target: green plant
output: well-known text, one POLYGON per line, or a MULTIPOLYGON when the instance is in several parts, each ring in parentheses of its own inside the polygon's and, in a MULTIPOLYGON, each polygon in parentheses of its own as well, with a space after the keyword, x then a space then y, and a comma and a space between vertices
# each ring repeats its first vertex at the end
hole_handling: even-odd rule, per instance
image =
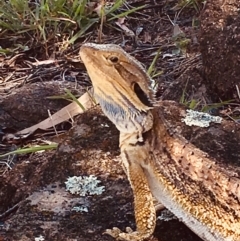
POLYGON ((205 0, 180 0, 177 5, 177 7, 182 9, 186 7, 189 8, 194 8, 198 13, 201 9, 201 5, 202 5, 207 1, 205 0))
MULTIPOLYGON (((101 17, 107 17, 107 21, 109 22, 116 18, 123 17, 144 7, 144 6, 127 10, 122 8, 125 2, 124 0, 117 0, 110 6, 104 4, 104 0, 99 6, 103 10, 99 13, 96 9, 96 2, 88 0, 41 0, 37 1, 21 0, 2 0, 0 3, 0 36, 9 35, 9 33, 14 33, 14 34, 22 37, 27 35, 29 39, 42 43, 46 43, 57 40, 66 42, 66 48, 69 44, 73 44, 79 37, 83 37, 92 26, 100 21, 101 17), (122 11, 117 14, 115 12, 120 9, 122 11)), ((8 52, 2 49, 1 53, 6 53, 8 52)))
MULTIPOLYGON (((161 52, 161 48, 159 48, 154 58, 151 63, 151 64, 148 69, 147 72, 151 78, 155 78, 156 77, 162 74, 164 72, 162 71, 157 71, 157 69, 155 67, 157 61, 161 52)), ((157 88, 157 84, 156 81, 155 81, 152 79, 153 83, 151 85, 153 89, 156 89, 157 88)))
POLYGON ((1 1, 0 6, 0 27, 4 30, 10 30, 14 32, 19 34, 26 33, 34 33, 34 37, 39 40, 43 39, 45 42, 52 38, 54 38, 57 33, 57 35, 66 34, 71 34, 72 29, 76 29, 77 24, 81 30, 89 28, 89 26, 98 20, 97 16, 92 13, 87 11, 87 3, 90 1, 84 0, 74 0, 70 1, 66 0, 48 0, 36 2, 31 2, 27 0, 10 0, 8 1, 1 1))

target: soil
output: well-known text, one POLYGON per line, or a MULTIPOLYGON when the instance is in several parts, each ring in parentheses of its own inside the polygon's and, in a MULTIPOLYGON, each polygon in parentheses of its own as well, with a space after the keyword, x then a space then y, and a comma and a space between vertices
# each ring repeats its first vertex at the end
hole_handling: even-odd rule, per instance
MULTIPOLYGON (((57 136, 38 134, 22 140, 7 140, 3 138, 0 148, 6 150, 35 142, 39 139, 46 141, 54 140, 59 143, 57 150, 15 156, 14 161, 9 170, 0 176, 0 241, 38 241, 42 240, 53 241, 90 241, 115 240, 107 235, 103 234, 106 229, 116 226, 123 230, 128 226, 135 229, 135 224, 133 208, 133 198, 130 186, 121 166, 118 143, 119 134, 115 127, 102 113, 98 106, 78 116, 74 121, 73 128, 68 124, 58 126, 58 130, 68 130, 63 134, 57 136), (69 177, 94 175, 100 181, 99 186, 105 186, 105 191, 100 195, 89 195, 82 197, 67 192, 65 183, 69 177), (83 206, 89 211, 76 212, 71 209, 83 206)), ((199 26, 193 26, 193 19, 200 20, 200 14, 193 8, 185 8, 178 17, 176 24, 190 41, 186 46, 179 48, 179 40, 173 39, 173 34, 177 27, 172 25, 167 16, 173 20, 177 10, 175 1, 168 1, 164 4, 160 0, 155 7, 151 2, 142 15, 132 14, 126 21, 125 25, 136 33, 141 28, 143 29, 135 39, 118 32, 112 28, 104 27, 102 38, 104 43, 115 43, 120 44, 148 68, 157 51, 161 47, 160 57, 155 66, 156 70, 164 72, 159 76, 154 78, 158 84, 157 96, 163 100, 172 100, 186 104, 193 99, 198 101, 200 110, 204 103, 211 103, 221 96, 222 92, 208 87, 209 79, 214 80, 220 70, 214 70, 211 63, 219 63, 223 52, 230 51, 228 61, 238 54, 234 49, 235 43, 230 44, 224 51, 219 51, 214 60, 214 53, 211 60, 207 61, 209 43, 204 37, 208 38, 212 34, 212 39, 217 35, 208 31, 207 24, 216 21, 212 4, 207 3, 201 13, 202 18, 201 33, 199 26), (198 43, 201 39, 201 53, 198 43), (206 13, 210 14, 205 20, 206 13)), ((69 103, 65 100, 57 100, 45 98, 51 96, 58 96, 64 94, 64 88, 69 88, 75 94, 80 95, 89 84, 83 65, 59 55, 59 62, 38 67, 34 67, 34 71, 40 74, 32 76, 33 68, 19 73, 19 67, 24 67, 25 62, 32 54, 36 58, 35 50, 17 58, 13 66, 9 64, 9 59, 5 60, 1 74, 6 79, 14 68, 13 78, 17 79, 28 75, 27 82, 15 81, 8 82, 1 91, 0 104, 0 135, 4 136, 35 124, 48 117, 48 109, 52 114, 69 103), (59 77, 65 70, 65 78, 59 77)), ((158 220, 153 240, 170 241, 202 241, 179 220, 171 219, 170 221, 158 220)), ((72 59, 78 59, 78 50, 84 39, 80 39, 68 52, 72 59)), ((217 41, 226 41, 229 31, 222 31, 217 41)), ((47 59, 42 50, 37 47, 37 56, 42 59, 47 59)), ((208 133, 204 132, 196 143, 203 143, 208 133)), ((96 41, 96 28, 88 42, 96 41)), ((191 139, 191 130, 186 130, 185 137, 191 139)), ((230 22, 230 26, 234 26, 239 23, 240 18, 236 16, 237 22, 230 22)), ((239 139, 229 134, 229 141, 233 142, 239 139)), ((230 71, 235 71, 237 60, 230 67, 230 71)), ((210 150, 204 150, 210 152, 219 146, 209 146, 210 150)), ((222 87, 233 91, 232 84, 228 89, 229 81, 227 86, 222 87)), ((228 92, 226 97, 230 96, 234 97, 233 92, 228 92)), ((134 1, 133 6, 137 6, 138 1, 134 1)), ((227 153, 236 153, 235 149, 227 153)), ((234 128, 229 124, 227 129, 234 128)), ((158 212, 158 217, 163 213, 158 212)))

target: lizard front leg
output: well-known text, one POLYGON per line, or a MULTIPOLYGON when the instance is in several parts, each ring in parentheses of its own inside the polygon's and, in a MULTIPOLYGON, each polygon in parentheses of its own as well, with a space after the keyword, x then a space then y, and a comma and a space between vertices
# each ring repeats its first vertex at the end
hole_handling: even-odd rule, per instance
POLYGON ((117 228, 113 228, 112 230, 106 230, 106 233, 112 236, 118 240, 133 241, 141 241, 151 237, 156 225, 156 213, 154 205, 154 199, 152 195, 145 175, 142 167, 140 163, 148 158, 148 153, 144 152, 144 147, 140 146, 127 146, 126 149, 123 145, 121 148, 121 154, 123 163, 123 167, 127 175, 131 185, 133 191, 134 199, 134 207, 135 215, 137 230, 133 232, 129 227, 126 234, 117 228))

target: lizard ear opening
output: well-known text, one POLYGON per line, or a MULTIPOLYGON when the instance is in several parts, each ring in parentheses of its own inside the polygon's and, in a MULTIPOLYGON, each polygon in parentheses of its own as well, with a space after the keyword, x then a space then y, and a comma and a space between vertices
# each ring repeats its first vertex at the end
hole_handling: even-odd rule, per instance
POLYGON ((119 58, 116 56, 112 56, 108 58, 110 59, 109 60, 114 64, 118 63, 119 58))
POLYGON ((136 83, 133 83, 133 89, 137 96, 143 104, 149 107, 153 107, 153 106, 145 92, 142 90, 138 83, 134 82, 136 83))

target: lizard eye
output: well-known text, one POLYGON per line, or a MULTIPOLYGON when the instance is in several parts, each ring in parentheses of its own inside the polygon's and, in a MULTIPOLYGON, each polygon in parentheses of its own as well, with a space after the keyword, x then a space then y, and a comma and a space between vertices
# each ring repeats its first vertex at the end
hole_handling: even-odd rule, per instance
POLYGON ((116 64, 118 61, 119 60, 117 56, 112 56, 109 58, 112 63, 116 64))

